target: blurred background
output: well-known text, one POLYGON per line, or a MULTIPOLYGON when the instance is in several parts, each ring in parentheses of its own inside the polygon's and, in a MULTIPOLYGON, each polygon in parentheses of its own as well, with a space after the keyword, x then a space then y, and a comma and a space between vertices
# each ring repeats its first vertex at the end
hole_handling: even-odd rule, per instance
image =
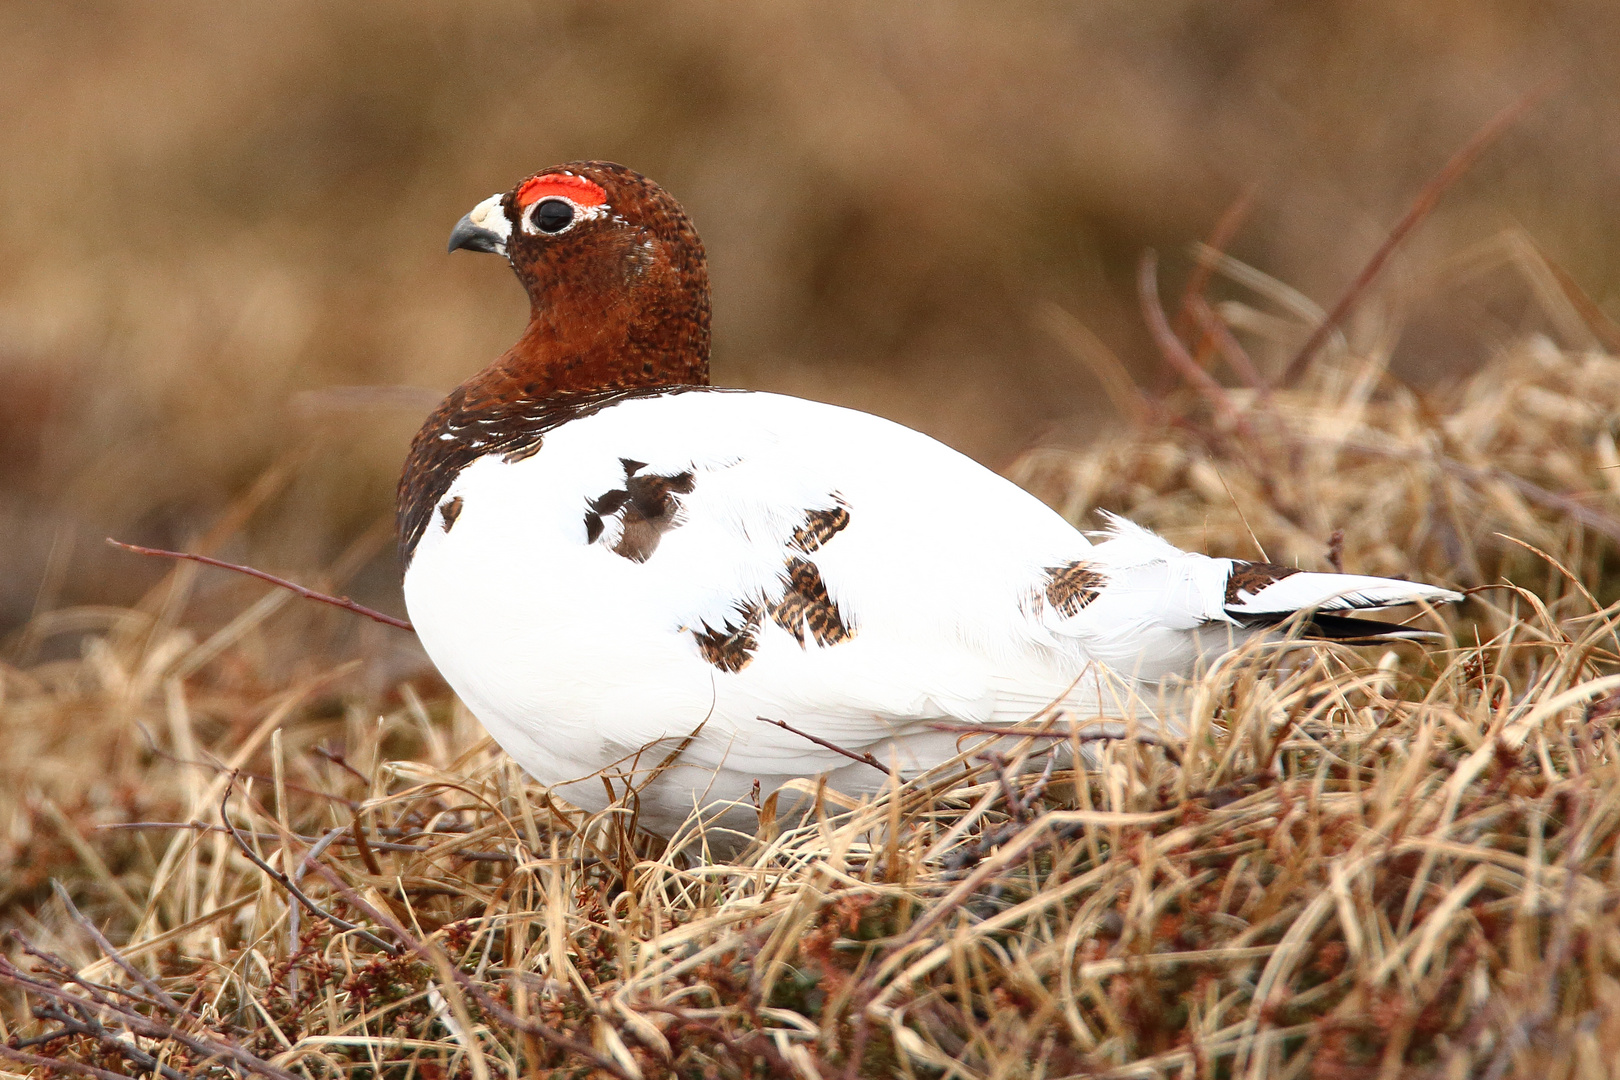
MULTIPOLYGON (((1559 88, 1490 150, 1404 248, 1384 279, 1379 333, 1398 323, 1395 370, 1418 383, 1454 378, 1537 325, 1524 279, 1477 255, 1507 236, 1527 237, 1611 316, 1620 316, 1620 9, 1609 0, 1205 0, 896 4, 433 0, 258 3, 17 0, 0 8, 0 634, 13 634, 38 610, 79 603, 132 604, 170 568, 103 547, 105 535, 172 548, 210 537, 218 554, 346 589, 365 602, 400 611, 389 522, 394 478, 409 437, 438 396, 491 359, 520 332, 526 304, 501 260, 443 252, 452 223, 479 200, 545 165, 587 156, 622 161, 658 179, 685 203, 706 241, 714 280, 716 382, 799 394, 879 412, 931 433, 998 469, 1034 443, 1087 443, 1115 422, 1094 375, 1051 330, 1054 304, 1145 380, 1157 377, 1132 278, 1142 249, 1158 248, 1168 299, 1193 267, 1188 252, 1246 192, 1251 206, 1228 250, 1324 307, 1331 306, 1429 177, 1492 115, 1552 76, 1559 88)), ((191 616, 226 620, 257 587, 214 571, 200 578, 191 616)))

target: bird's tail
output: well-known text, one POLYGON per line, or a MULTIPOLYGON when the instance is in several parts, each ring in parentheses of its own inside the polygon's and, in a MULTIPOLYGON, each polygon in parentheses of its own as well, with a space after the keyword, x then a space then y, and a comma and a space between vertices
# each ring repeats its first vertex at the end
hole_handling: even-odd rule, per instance
POLYGON ((1311 572, 1280 564, 1211 557, 1183 552, 1154 534, 1122 518, 1106 514, 1109 526, 1096 550, 1102 575, 1127 586, 1117 598, 1133 612, 1157 605, 1160 623, 1182 627, 1227 625, 1256 630, 1279 627, 1297 618, 1304 636, 1343 641, 1432 639, 1443 636, 1396 623, 1352 617, 1345 612, 1373 612, 1413 604, 1442 604, 1460 601, 1463 595, 1443 587, 1391 578, 1347 574, 1311 572))
POLYGON ((1444 635, 1379 620, 1352 617, 1337 613, 1355 611, 1373 612, 1404 605, 1460 602, 1461 594, 1441 587, 1396 579, 1344 574, 1306 572, 1274 564, 1231 560, 1231 571, 1225 586, 1224 614, 1240 625, 1256 629, 1282 624, 1304 612, 1301 628, 1305 636, 1340 641, 1403 640, 1433 640, 1444 635))

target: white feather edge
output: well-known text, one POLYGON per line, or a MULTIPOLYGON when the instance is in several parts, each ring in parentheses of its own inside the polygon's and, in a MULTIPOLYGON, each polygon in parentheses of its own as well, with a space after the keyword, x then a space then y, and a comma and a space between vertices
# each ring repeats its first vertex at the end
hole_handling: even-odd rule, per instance
MULTIPOLYGON (((1372 576, 1300 571, 1277 580, 1254 593, 1240 593, 1238 602, 1223 605, 1227 614, 1284 615, 1307 609, 1326 611, 1372 610, 1418 603, 1449 603, 1463 600, 1462 594, 1446 588, 1418 582, 1372 576)), ((1117 561, 1122 548, 1129 552, 1128 562, 1185 559, 1190 555, 1138 524, 1108 511, 1101 512, 1106 528, 1089 535, 1115 550, 1105 552, 1117 561)), ((1209 571, 1220 573, 1222 590, 1237 560, 1208 558, 1209 571)))
POLYGON ((1239 592, 1239 602, 1226 604, 1226 610, 1233 614, 1286 614, 1305 609, 1328 611, 1373 610, 1422 602, 1445 603, 1460 601, 1462 594, 1441 587, 1396 579, 1344 574, 1299 572, 1280 579, 1252 594, 1239 592))

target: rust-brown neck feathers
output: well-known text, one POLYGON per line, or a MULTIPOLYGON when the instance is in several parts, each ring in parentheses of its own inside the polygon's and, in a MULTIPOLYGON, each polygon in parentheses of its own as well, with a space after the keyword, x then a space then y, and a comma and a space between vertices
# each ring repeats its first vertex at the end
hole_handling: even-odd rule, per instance
POLYGON ((623 166, 602 162, 573 162, 537 173, 499 200, 508 229, 505 252, 530 298, 531 316, 524 334, 500 358, 455 389, 427 420, 412 442, 398 490, 398 530, 402 560, 407 564, 434 511, 463 467, 490 453, 514 459, 534 452, 546 431, 622 397, 707 387, 711 299, 704 250, 694 228, 677 202, 653 182, 623 166), (569 224, 553 234, 537 226, 544 191, 574 200, 569 224))

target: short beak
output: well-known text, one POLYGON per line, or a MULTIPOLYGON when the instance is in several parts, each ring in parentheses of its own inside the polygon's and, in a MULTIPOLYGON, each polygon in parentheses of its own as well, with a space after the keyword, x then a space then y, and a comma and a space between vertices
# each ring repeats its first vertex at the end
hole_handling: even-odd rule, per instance
POLYGON ((447 250, 451 252, 461 249, 505 255, 507 241, 510 235, 510 227, 501 204, 502 195, 494 195, 482 202, 469 213, 460 219, 451 233, 447 250))

